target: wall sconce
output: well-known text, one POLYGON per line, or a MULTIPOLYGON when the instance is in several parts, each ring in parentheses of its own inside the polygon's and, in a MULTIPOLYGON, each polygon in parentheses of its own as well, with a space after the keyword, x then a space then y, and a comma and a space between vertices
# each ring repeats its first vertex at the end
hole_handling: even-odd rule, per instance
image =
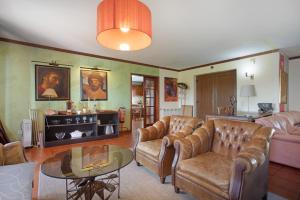
MULTIPOLYGON (((248 77, 252 80, 254 79, 254 74, 249 74, 247 71, 245 74, 245 77, 249 78, 248 77)), ((256 62, 256 59, 255 58, 251 58, 250 61, 251 64, 252 62, 252 66, 250 67, 254 67, 254 66, 256 62)))
POLYGON ((252 81, 254 78, 254 74, 248 74, 246 71, 245 76, 246 77, 248 78, 249 76, 252 81))

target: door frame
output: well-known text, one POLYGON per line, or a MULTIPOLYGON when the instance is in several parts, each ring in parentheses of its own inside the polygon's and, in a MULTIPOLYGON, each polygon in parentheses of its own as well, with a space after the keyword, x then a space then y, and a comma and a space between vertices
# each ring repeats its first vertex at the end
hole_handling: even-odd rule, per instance
MULTIPOLYGON (((198 109, 197 100, 198 102, 197 95, 197 77, 202 75, 215 74, 226 72, 233 71, 235 71, 236 77, 236 86, 235 91, 236 89, 235 93, 236 97, 237 100, 237 92, 238 86, 237 81, 238 83, 237 74, 237 68, 232 68, 234 69, 230 69, 222 71, 209 72, 201 74, 196 74, 194 77, 194 87, 195 85, 194 90, 194 107, 193 112, 195 113, 195 117, 199 117, 198 114, 198 109)), ((237 108, 238 107, 234 108, 237 109, 237 108)))
POLYGON ((160 91, 160 77, 158 76, 148 75, 146 74, 132 73, 130 75, 130 131, 132 131, 132 75, 141 76, 145 77, 156 78, 157 80, 157 86, 156 95, 156 105, 158 106, 155 106, 155 120, 158 120, 160 115, 160 108, 159 110, 160 104, 160 95, 159 97, 160 91))

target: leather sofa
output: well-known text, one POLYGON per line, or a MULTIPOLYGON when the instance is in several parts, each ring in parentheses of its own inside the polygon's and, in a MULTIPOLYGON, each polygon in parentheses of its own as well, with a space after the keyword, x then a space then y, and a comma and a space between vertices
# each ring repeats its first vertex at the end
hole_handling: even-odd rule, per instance
POLYGON ((20 142, 13 142, 3 145, 0 142, 0 192, 0 199, 13 199, 32 200, 32 186, 34 173, 35 163, 26 162, 26 159, 24 155, 23 148, 20 142))
POLYGON ((191 134, 196 127, 202 124, 202 121, 197 118, 184 116, 166 116, 151 126, 146 128, 142 128, 138 129, 137 140, 134 149, 134 156, 138 166, 142 165, 149 169, 153 172, 157 174, 160 178, 161 183, 164 183, 166 176, 171 175, 171 167, 174 156, 175 151, 173 146, 173 142, 175 138, 180 137, 184 137, 191 134))
POLYGON ((271 128, 264 127, 258 124, 247 122, 232 121, 221 119, 214 119, 206 122, 202 127, 195 130, 193 134, 183 138, 175 139, 174 146, 176 151, 172 167, 172 183, 175 188, 175 192, 182 190, 191 194, 198 199, 225 200, 223 199, 237 200, 246 199, 253 200, 267 198, 267 185, 268 167, 269 145, 273 132, 271 128))
POLYGON ((275 129, 274 136, 271 143, 270 150, 270 161, 286 165, 297 168, 300 168, 300 126, 299 128, 300 122, 300 112, 296 111, 289 112, 285 112, 273 114, 272 116, 261 118, 256 120, 255 122, 264 126, 271 127, 275 129))

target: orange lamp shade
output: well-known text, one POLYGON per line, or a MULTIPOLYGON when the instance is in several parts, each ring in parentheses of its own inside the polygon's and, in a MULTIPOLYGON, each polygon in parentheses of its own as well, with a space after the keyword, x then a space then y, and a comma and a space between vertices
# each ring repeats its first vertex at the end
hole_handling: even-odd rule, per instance
POLYGON ((143 49, 147 47, 151 44, 152 38, 152 30, 151 13, 148 7, 142 3, 137 0, 104 0, 98 5, 97 12, 97 41, 105 47, 110 48, 115 50, 130 51, 138 50, 143 49))

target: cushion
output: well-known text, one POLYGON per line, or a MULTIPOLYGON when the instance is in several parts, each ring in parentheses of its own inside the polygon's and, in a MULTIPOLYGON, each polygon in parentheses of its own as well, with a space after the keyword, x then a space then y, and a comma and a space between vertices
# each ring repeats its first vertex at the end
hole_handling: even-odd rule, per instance
POLYGON ((22 164, 9 165, 0 167, 0 199, 11 200, 31 200, 32 198, 32 180, 33 182, 35 164, 33 163, 20 163, 22 164))
POLYGON ((161 147, 162 141, 162 139, 155 139, 157 140, 152 140, 144 142, 140 142, 137 147, 138 152, 139 151, 141 151, 146 154, 147 154, 156 160, 158 159, 161 147))
POLYGON ((298 111, 291 111, 287 112, 281 112, 274 115, 282 117, 286 118, 289 121, 291 125, 296 125, 300 123, 300 112, 298 111))
POLYGON ((213 152, 206 152, 208 153, 201 154, 193 158, 181 161, 178 165, 179 166, 177 174, 195 182, 209 190, 213 192, 217 193, 226 198, 228 197, 229 190, 229 186, 231 174, 231 168, 232 160, 226 157, 213 152))
POLYGON ((290 125, 289 121, 285 118, 274 115, 272 116, 260 118, 254 121, 257 123, 263 125, 267 127, 269 127, 273 128, 276 132, 276 134, 287 134, 287 130, 290 125))

